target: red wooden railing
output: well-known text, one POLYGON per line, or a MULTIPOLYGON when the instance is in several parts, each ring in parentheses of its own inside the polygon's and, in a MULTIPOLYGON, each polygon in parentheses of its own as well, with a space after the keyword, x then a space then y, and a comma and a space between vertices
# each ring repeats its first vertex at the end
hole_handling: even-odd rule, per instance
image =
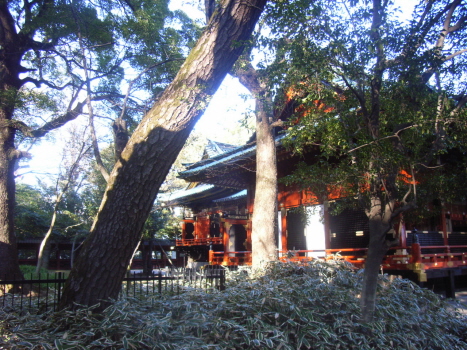
MULTIPOLYGON (((389 254, 384 257, 382 264, 382 269, 408 270, 419 269, 453 268, 463 266, 467 266, 467 245, 459 246, 421 246, 415 242, 411 247, 407 248, 399 247, 390 248, 389 254), (427 253, 427 251, 440 250, 440 253, 427 253), (453 249, 465 249, 461 252, 452 252, 453 249), (401 250, 404 254, 390 254, 401 250)), ((342 249, 310 250, 282 251, 278 251, 280 261, 305 262, 315 259, 331 260, 332 259, 341 259, 353 264, 357 268, 363 267, 365 262, 367 252, 368 248, 346 248, 342 249)), ((209 251, 209 263, 216 265, 251 265, 251 251, 228 252, 220 251, 209 251)))
POLYGON ((188 239, 176 240, 176 246, 185 246, 202 245, 217 244, 221 244, 223 243, 222 238, 218 237, 211 237, 207 238, 202 238, 188 239))

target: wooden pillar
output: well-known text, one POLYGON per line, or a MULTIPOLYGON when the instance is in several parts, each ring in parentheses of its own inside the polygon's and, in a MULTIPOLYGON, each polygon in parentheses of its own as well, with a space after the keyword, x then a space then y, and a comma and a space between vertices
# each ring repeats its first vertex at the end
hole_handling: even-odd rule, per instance
POLYGON ((450 269, 447 271, 448 275, 445 279, 444 277, 446 298, 450 298, 455 299, 455 274, 453 269, 450 269))
POLYGON ((323 203, 324 226, 325 245, 325 249, 331 249, 331 233, 330 222, 329 207, 329 203, 326 199, 323 203))
POLYGON ((421 263, 421 247, 419 243, 412 243, 412 263, 414 264, 421 263))
POLYGON ((442 224, 443 240, 444 244, 446 247, 446 253, 449 253, 449 249, 447 246, 449 245, 448 240, 448 236, 446 218, 446 213, 444 208, 443 207, 441 212, 442 218, 442 224))
POLYGON ((224 255, 223 260, 224 264, 227 265, 229 260, 228 258, 229 242, 229 230, 231 225, 228 223, 224 221, 223 224, 224 225, 221 225, 223 236, 224 255))
POLYGON ((244 225, 246 232, 247 237, 246 238, 246 243, 245 250, 247 251, 251 251, 252 243, 251 236, 252 230, 252 226, 251 221, 247 221, 249 222, 245 225, 244 225))
POLYGON ((208 252, 208 261, 209 265, 213 265, 214 256, 214 252, 212 248, 212 244, 208 252))
POLYGON ((281 211, 281 237, 282 251, 287 251, 287 210, 284 208, 282 208, 281 211))
POLYGON ((184 221, 183 220, 181 224, 182 234, 182 245, 184 245, 185 238, 186 234, 186 222, 184 221))
POLYGON ((405 224, 403 218, 403 217, 401 214, 398 226, 398 230, 400 239, 400 246, 404 248, 407 248, 407 236, 405 224))

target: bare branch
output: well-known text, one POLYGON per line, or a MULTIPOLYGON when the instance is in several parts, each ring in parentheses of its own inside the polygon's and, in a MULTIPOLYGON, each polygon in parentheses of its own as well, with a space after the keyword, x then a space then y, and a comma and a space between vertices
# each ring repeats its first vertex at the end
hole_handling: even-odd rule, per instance
POLYGON ((125 95, 122 107, 122 110, 120 114, 121 119, 124 115, 126 110, 127 102, 133 86, 143 75, 155 68, 174 61, 184 61, 184 59, 178 58, 171 58, 173 59, 168 59, 154 64, 148 67, 138 74, 134 79, 129 82, 127 92, 125 95))
POLYGON ((60 86, 58 86, 44 79, 37 79, 30 77, 26 77, 21 80, 22 84, 29 83, 27 82, 32 83, 38 88, 40 88, 42 84, 59 91, 63 90, 68 87, 78 87, 70 81, 64 85, 60 86))
POLYGON ((418 127, 420 125, 416 124, 411 124, 411 125, 398 129, 394 134, 381 138, 378 139, 367 143, 354 148, 346 152, 348 154, 354 152, 359 149, 366 147, 379 142, 386 139, 397 138, 399 138, 399 135, 402 131, 410 129, 414 127, 418 127))
POLYGON ((451 117, 453 117, 457 115, 460 111, 466 105, 467 101, 467 94, 464 94, 464 95, 453 110, 451 111, 450 116, 451 117))
POLYGON ((443 62, 445 62, 463 53, 467 52, 467 49, 463 49, 461 50, 460 50, 452 54, 447 56, 444 59, 443 57, 443 62))
POLYGON ((52 130, 59 128, 64 125, 68 122, 77 118, 82 113, 84 105, 85 105, 85 101, 77 103, 76 107, 71 110, 69 110, 63 115, 58 117, 47 123, 41 127, 31 132, 33 137, 42 137, 52 130))
POLYGON ((273 122, 270 125, 270 127, 271 129, 276 127, 280 127, 284 126, 284 122, 281 120, 277 120, 273 122))
POLYGON ((89 124, 91 132, 92 146, 94 153, 95 160, 99 169, 101 174, 107 183, 109 178, 109 173, 105 167, 102 160, 100 153, 95 129, 94 125, 94 121, 93 108, 91 100, 92 93, 91 88, 91 79, 90 81, 88 66, 87 61, 86 50, 83 43, 81 31, 81 27, 77 15, 76 17, 74 6, 71 7, 71 8, 74 19, 78 29, 78 41, 81 52, 82 58, 82 64, 84 71, 86 86, 86 104, 88 109, 89 117, 89 124))
POLYGON ((401 201, 401 203, 407 203, 407 199, 411 192, 412 192, 412 188, 413 187, 409 186, 407 191, 403 197, 401 201))
POLYGON ((418 200, 417 199, 416 184, 416 183, 414 171, 413 166, 411 169, 411 173, 413 181, 412 180, 414 195, 414 201, 418 200))
POLYGON ((410 202, 396 209, 395 209, 391 216, 391 220, 395 218, 400 214, 409 210, 417 208, 417 206, 415 202, 410 202))

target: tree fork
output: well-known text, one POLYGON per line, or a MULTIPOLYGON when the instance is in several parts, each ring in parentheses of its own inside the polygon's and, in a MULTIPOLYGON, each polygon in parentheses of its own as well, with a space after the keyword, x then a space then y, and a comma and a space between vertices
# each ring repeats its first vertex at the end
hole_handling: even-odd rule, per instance
POLYGON ((160 187, 194 125, 207 106, 207 99, 214 93, 241 53, 243 48, 241 44, 249 38, 267 0, 254 0, 246 2, 239 0, 224 0, 173 81, 156 104, 143 119, 133 134, 112 171, 96 220, 65 285, 60 307, 71 307, 75 304, 92 305, 102 302, 101 309, 111 299, 115 299, 120 291, 121 283, 134 250, 140 239, 143 226, 160 187))

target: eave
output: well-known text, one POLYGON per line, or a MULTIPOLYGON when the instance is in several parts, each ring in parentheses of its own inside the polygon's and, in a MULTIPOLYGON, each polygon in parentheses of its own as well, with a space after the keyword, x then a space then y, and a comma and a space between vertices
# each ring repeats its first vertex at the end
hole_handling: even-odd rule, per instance
MULTIPOLYGON (((239 189, 246 189, 251 176, 255 171, 256 149, 256 142, 252 142, 212 158, 203 160, 192 165, 185 171, 179 173, 179 177, 190 182, 201 182, 225 187, 229 187, 239 189)), ((280 145, 285 135, 276 136, 276 147, 280 145)))
POLYGON ((203 184, 188 190, 177 191, 177 192, 170 194, 165 194, 159 197, 159 201, 163 202, 169 206, 187 206, 192 207, 204 204, 211 203, 215 200, 227 197, 232 195, 238 192, 238 190, 233 188, 229 188, 221 187, 209 184, 203 184))

